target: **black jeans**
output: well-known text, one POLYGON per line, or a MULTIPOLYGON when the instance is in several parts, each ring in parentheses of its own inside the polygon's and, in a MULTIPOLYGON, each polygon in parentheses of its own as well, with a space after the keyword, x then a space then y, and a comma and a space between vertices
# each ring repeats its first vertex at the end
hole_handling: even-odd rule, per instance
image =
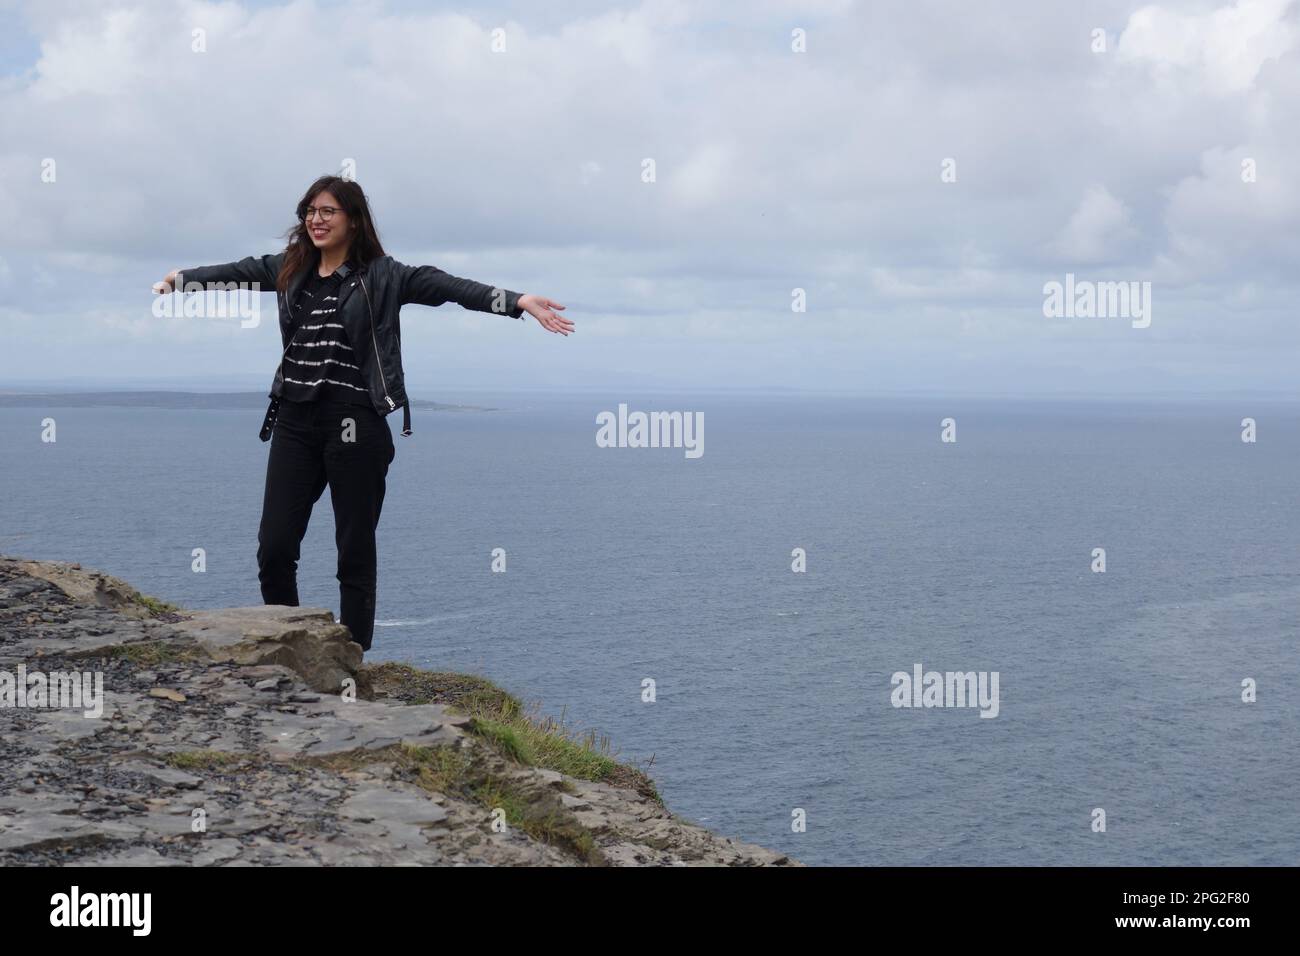
POLYGON ((328 483, 335 517, 335 538, 338 551, 337 576, 340 588, 340 622, 349 627, 354 640, 368 651, 372 641, 377 573, 376 529, 384 499, 386 474, 396 452, 387 420, 369 407, 325 399, 314 402, 281 401, 271 440, 257 553, 261 591, 265 604, 299 605, 296 577, 300 548, 313 507, 328 483))

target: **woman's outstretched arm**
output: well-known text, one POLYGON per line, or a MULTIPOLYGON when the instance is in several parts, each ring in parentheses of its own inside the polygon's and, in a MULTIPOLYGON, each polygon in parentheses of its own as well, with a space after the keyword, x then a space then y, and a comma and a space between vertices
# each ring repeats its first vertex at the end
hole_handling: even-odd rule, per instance
POLYGON ((522 319, 525 312, 533 316, 546 330, 568 336, 574 329, 573 322, 553 310, 564 310, 564 306, 545 297, 533 294, 524 294, 451 275, 433 266, 412 267, 395 262, 400 282, 399 301, 404 304, 409 303, 439 306, 449 301, 471 310, 491 313, 522 319))
POLYGON ((256 284, 264 291, 274 291, 276 279, 283 258, 282 254, 252 256, 233 262, 216 265, 173 270, 160 282, 153 285, 156 292, 167 293, 175 290, 178 280, 185 285, 196 282, 206 285, 210 283, 231 283, 256 284))

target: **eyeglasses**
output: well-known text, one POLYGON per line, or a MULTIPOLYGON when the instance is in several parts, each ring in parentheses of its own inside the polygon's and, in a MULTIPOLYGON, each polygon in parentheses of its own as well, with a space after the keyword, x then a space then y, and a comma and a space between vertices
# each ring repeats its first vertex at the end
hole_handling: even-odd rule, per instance
POLYGON ((340 211, 338 208, 326 206, 320 207, 309 206, 305 209, 303 217, 304 221, 309 222, 313 219, 316 213, 320 214, 322 220, 326 222, 330 221, 335 214, 340 211))

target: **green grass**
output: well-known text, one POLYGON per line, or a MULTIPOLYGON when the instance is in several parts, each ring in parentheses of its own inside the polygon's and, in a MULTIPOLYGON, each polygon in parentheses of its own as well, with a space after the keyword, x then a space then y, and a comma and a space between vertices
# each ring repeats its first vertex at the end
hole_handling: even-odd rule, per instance
POLYGON ((534 838, 566 850, 586 862, 593 864, 603 863, 604 859, 591 832, 576 822, 572 816, 556 805, 541 805, 507 781, 488 777, 472 789, 473 798, 486 809, 503 811, 508 825, 519 828, 534 838))
POLYGON ((137 591, 132 596, 133 601, 149 610, 153 615, 179 612, 181 608, 175 605, 137 591))
POLYGON ((197 750, 195 751, 179 751, 168 754, 165 759, 166 763, 175 768, 185 770, 224 770, 249 761, 251 755, 210 750, 197 750))
POLYGON ((441 703, 472 717, 471 731, 491 743, 500 753, 521 764, 553 770, 569 776, 633 790, 662 803, 652 780, 642 770, 619 762, 611 751, 610 740, 593 732, 579 732, 565 725, 563 720, 528 712, 517 698, 481 676, 425 671, 404 664, 386 663, 362 666, 369 685, 377 696, 400 699, 412 703, 441 703))
POLYGON ((591 864, 602 864, 604 860, 593 835, 562 807, 557 797, 546 786, 531 785, 491 771, 482 761, 473 759, 457 748, 446 746, 434 748, 405 744, 396 750, 397 761, 415 772, 420 785, 433 792, 462 797, 490 812, 502 810, 508 826, 521 830, 533 838, 564 850, 591 864))
POLYGON ((490 741, 511 758, 527 765, 554 770, 571 777, 594 781, 608 781, 617 774, 619 765, 608 753, 608 741, 602 739, 598 745, 593 734, 577 739, 556 723, 524 717, 494 717, 475 714, 472 730, 490 741))
POLYGON ((457 791, 463 786, 470 770, 470 761, 459 749, 448 746, 432 748, 409 744, 401 744, 398 751, 408 764, 415 769, 420 785, 430 791, 444 793, 457 791))

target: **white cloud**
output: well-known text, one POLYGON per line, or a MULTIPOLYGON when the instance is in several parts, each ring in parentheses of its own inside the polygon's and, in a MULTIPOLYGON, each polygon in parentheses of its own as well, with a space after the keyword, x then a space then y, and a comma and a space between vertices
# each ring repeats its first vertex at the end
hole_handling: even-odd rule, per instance
POLYGON ((663 165, 670 165, 666 177, 669 194, 686 208, 697 207, 716 203, 732 194, 731 185, 740 168, 735 155, 729 147, 720 143, 708 143, 696 149, 679 165, 674 166, 663 158, 659 158, 660 172, 663 165))
POLYGON ((1136 235, 1130 210, 1103 185, 1095 184, 1088 187, 1074 212, 1053 244, 1053 250, 1063 258, 1080 263, 1095 263, 1119 259, 1127 250, 1136 235))
MULTIPOLYGON (((403 321, 409 375, 487 367, 506 385, 544 378, 583 381, 612 367, 659 379, 664 349, 641 348, 648 341, 691 342, 673 376, 744 385, 796 352, 833 356, 833 364, 801 363, 797 384, 824 385, 906 377, 906 354, 877 347, 881 339, 961 365, 954 336, 990 342, 979 379, 997 378, 999 338, 1013 377, 1036 360, 1055 361, 1071 329, 1032 321, 1044 276, 1071 262, 1160 279, 1162 303, 1180 299, 1178 329, 1201 335, 1203 368, 1211 372, 1233 308, 1274 321, 1294 302, 1300 197, 1289 159, 1300 149, 1300 63, 1293 2, 1265 0, 1196 8, 1107 0, 1084 6, 1008 0, 997 13, 947 0, 890 0, 869 4, 614 2, 583 12, 485 2, 428 11, 416 4, 138 2, 104 6, 77 0, 25 7, 40 54, 0 69, 0 252, 10 271, 8 314, 49 316, 133 343, 115 353, 115 370, 143 376, 164 367, 271 369, 278 354, 274 328, 192 349, 150 315, 149 287, 168 269, 275 251, 301 189, 351 156, 391 254, 565 301, 580 333, 558 345, 491 326, 450 306, 403 321), (1115 56, 1091 54, 1088 39, 1097 24, 1125 25, 1115 56), (792 321, 789 293, 808 288, 811 312, 792 321), (1242 187, 1241 158, 1257 158, 1259 182, 1242 187), (791 27, 809 30, 808 53, 789 51, 791 27), (41 158, 58 159, 58 183, 39 182, 41 158), (659 183, 640 182, 640 160, 657 159, 659 183), (958 182, 940 183, 940 160, 958 159, 958 182), (192 29, 207 30, 207 53, 191 52, 192 29), (507 53, 491 52, 492 29, 506 30, 507 53), (714 353, 695 344, 724 341, 749 347, 714 353)), ((50 354, 31 325, 1 319, 0 375, 37 374, 50 354)), ((1293 376, 1280 357, 1300 346, 1300 330, 1280 324, 1258 343, 1260 365, 1293 376)), ((70 337, 49 373, 102 366, 102 354, 70 337)), ((1100 351, 1068 355, 1084 373, 1100 351)))
POLYGON ((1132 14, 1120 38, 1120 57, 1148 64, 1161 77, 1175 70, 1195 74, 1214 94, 1236 94, 1251 88, 1265 62, 1278 58, 1294 48, 1298 30, 1289 16, 1295 0, 1237 0, 1235 4, 1200 13, 1187 13, 1154 5, 1141 8, 1132 14))

